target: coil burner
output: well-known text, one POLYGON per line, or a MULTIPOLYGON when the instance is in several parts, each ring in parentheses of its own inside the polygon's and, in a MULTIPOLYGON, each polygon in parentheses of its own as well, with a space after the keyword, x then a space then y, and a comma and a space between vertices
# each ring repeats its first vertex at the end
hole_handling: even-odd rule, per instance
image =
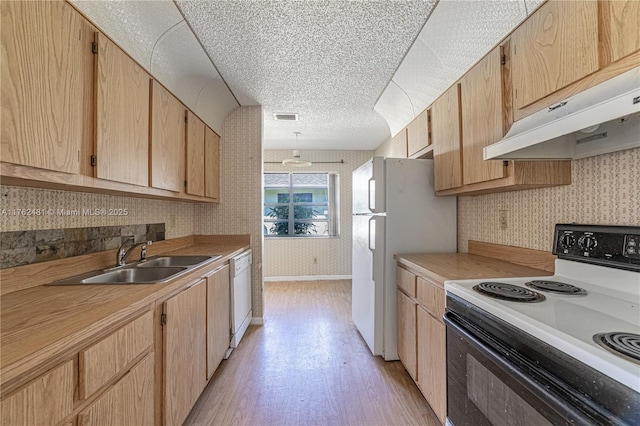
POLYGON ((523 287, 505 283, 497 282, 483 282, 474 286, 473 290, 493 298, 510 301, 529 303, 540 302, 546 300, 545 296, 535 291, 523 287))
POLYGON ((526 282, 525 285, 531 288, 542 291, 546 291, 559 294, 572 295, 586 295, 587 291, 579 287, 569 284, 561 282, 556 281, 540 280, 531 280, 533 281, 526 282))
POLYGON ((600 346, 610 352, 627 359, 632 362, 640 365, 640 335, 626 332, 610 332, 608 333, 599 333, 593 336, 593 340, 600 346))

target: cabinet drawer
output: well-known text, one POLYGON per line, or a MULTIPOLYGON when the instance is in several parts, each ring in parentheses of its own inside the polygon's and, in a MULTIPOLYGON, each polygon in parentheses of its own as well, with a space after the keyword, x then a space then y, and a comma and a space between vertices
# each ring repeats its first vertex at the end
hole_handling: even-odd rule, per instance
POLYGON ((121 372, 146 350, 151 347, 153 340, 153 312, 147 312, 99 342, 85 350, 79 352, 79 380, 80 398, 85 399, 107 383, 121 372))
POLYGON ((412 273, 400 267, 397 267, 396 280, 396 285, 407 294, 412 297, 416 297, 416 276, 412 273))
POLYGON ((91 405, 78 415, 78 426, 105 425, 154 425, 154 363, 153 354, 149 354, 120 380, 91 405))
POLYGON ((433 281, 418 276, 417 281, 417 299, 419 303, 424 306, 429 313, 440 321, 442 321, 442 317, 444 313, 445 305, 445 298, 444 289, 433 281))
POLYGON ((14 394, 3 400, 1 404, 1 425, 35 425, 56 424, 73 411, 74 373, 73 361, 71 360, 55 368, 29 384, 14 394))

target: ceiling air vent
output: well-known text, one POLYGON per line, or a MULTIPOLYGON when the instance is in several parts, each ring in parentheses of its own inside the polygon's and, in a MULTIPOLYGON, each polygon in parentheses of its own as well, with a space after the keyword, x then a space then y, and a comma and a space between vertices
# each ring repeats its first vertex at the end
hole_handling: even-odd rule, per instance
POLYGON ((298 121, 298 114, 296 113, 274 113, 273 115, 275 119, 275 120, 284 121, 298 121))

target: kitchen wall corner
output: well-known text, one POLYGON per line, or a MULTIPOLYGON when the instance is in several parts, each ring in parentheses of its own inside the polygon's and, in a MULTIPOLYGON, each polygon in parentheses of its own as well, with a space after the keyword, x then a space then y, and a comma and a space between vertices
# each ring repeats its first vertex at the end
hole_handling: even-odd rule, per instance
POLYGON ((263 304, 262 291, 263 287, 262 254, 263 249, 261 212, 262 208, 262 153, 263 131, 263 111, 261 106, 251 107, 239 107, 227 116, 223 126, 220 145, 220 204, 198 204, 195 208, 194 220, 195 226, 194 234, 210 234, 223 235, 250 234, 253 254, 252 277, 252 293, 253 317, 263 317, 263 304))
POLYGON ((572 185, 475 196, 458 196, 458 248, 460 252, 467 252, 469 239, 541 250, 551 251, 553 242, 553 230, 556 223, 577 223, 640 226, 640 148, 628 150, 572 161, 572 185), (501 211, 506 211, 507 224, 506 229, 501 229, 499 218, 501 211))

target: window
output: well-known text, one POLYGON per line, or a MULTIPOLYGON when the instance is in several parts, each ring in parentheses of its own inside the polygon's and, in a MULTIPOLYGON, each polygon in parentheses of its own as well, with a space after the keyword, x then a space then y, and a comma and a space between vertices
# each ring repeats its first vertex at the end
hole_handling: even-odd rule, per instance
POLYGON ((327 237, 339 235, 338 213, 337 175, 333 173, 264 173, 264 208, 263 212, 264 234, 269 237, 327 237))

